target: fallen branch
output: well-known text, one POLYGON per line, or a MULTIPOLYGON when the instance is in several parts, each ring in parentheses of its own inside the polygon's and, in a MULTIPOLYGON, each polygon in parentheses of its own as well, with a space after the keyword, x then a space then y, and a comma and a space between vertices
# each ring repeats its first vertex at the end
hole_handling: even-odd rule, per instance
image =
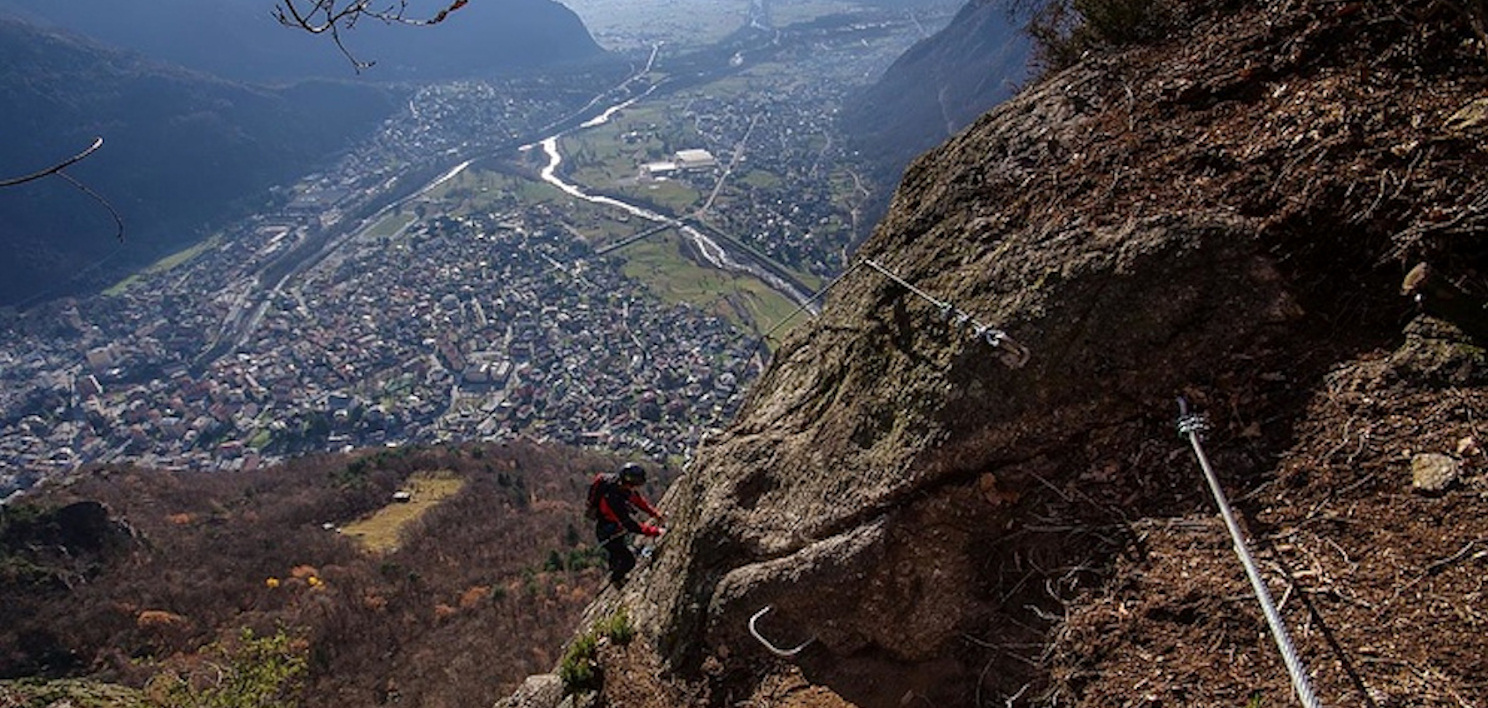
POLYGON ((1451 565, 1463 559, 1472 548, 1486 539, 1476 539, 1465 544, 1460 550, 1448 557, 1436 561, 1428 565, 1424 570, 1423 575, 1429 575, 1434 574, 1451 565))

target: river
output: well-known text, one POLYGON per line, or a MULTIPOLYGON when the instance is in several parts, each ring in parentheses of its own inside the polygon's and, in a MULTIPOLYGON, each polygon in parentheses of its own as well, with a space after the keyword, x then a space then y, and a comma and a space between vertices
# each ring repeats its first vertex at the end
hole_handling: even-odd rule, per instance
MULTIPOLYGON (((565 181, 557 172, 563 159, 557 142, 565 133, 561 132, 520 148, 524 152, 540 145, 547 157, 547 162, 541 171, 541 178, 570 196, 590 202, 616 208, 651 222, 675 228, 691 241, 700 257, 710 266, 726 271, 746 274, 759 279, 796 304, 812 308, 814 303, 811 291, 772 264, 737 245, 716 239, 678 218, 609 196, 590 194, 578 185, 565 181)), ((621 110, 650 94, 649 91, 614 106, 580 125, 581 129, 603 125, 621 110)))
MULTIPOLYGON (((810 289, 798 281, 794 275, 721 233, 711 236, 683 220, 608 196, 587 194, 581 187, 564 181, 556 171, 562 160, 557 142, 566 133, 604 125, 619 112, 658 91, 666 82, 650 84, 644 91, 614 103, 596 113, 597 107, 631 93, 653 68, 660 52, 661 44, 654 45, 646 63, 614 87, 598 95, 581 109, 545 127, 536 134, 548 136, 520 146, 524 152, 540 145, 549 159, 541 174, 543 180, 576 198, 620 209, 661 226, 675 228, 691 241, 707 266, 756 277, 793 302, 815 313, 818 309, 810 289)), ((198 371, 245 343, 257 327, 273 297, 284 289, 285 284, 373 225, 393 209, 450 180, 468 168, 478 158, 472 158, 441 170, 436 177, 411 191, 391 195, 386 202, 352 224, 334 226, 287 250, 253 275, 254 281, 247 292, 237 298, 216 334, 193 363, 198 371)), ((696 74, 694 81, 735 70, 739 67, 730 66, 696 74)), ((511 149, 512 143, 486 152, 487 157, 511 149)), ((671 81, 673 89, 681 84, 671 81)))

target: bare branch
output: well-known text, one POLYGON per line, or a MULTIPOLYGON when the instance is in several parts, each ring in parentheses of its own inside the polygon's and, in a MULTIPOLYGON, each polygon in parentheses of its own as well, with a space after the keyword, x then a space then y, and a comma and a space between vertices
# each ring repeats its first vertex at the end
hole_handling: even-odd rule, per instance
POLYGON ((352 29, 358 20, 368 17, 390 24, 394 23, 421 26, 429 26, 441 23, 453 12, 466 5, 469 0, 457 0, 427 19, 407 17, 407 0, 396 0, 396 4, 379 9, 373 7, 373 0, 282 0, 275 7, 274 16, 282 25, 303 30, 312 34, 329 34, 340 51, 347 57, 357 72, 372 66, 375 62, 358 60, 344 44, 340 32, 344 29, 352 29))
POLYGON ((0 187, 9 187, 32 181, 57 173, 69 166, 85 158, 102 146, 104 140, 100 137, 96 137, 92 145, 78 154, 50 167, 24 176, 0 180, 0 187))
POLYGON ((124 222, 119 214, 109 202, 100 195, 67 173, 59 171, 55 175, 64 179, 99 203, 110 213, 116 224, 116 238, 122 243, 124 239, 124 222))
POLYGON ((108 201, 78 180, 62 170, 89 156, 103 145, 103 137, 96 137, 93 143, 83 151, 48 168, 23 176, 0 180, 0 188, 14 186, 37 180, 48 176, 55 175, 65 180, 98 202, 109 212, 116 224, 116 236, 120 242, 124 241, 124 223, 120 215, 108 201))

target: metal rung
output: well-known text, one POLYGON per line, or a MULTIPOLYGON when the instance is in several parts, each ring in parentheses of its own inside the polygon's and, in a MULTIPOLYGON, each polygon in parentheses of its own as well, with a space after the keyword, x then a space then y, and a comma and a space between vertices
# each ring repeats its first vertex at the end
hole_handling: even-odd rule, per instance
POLYGON ((749 630, 753 637, 772 653, 778 656, 789 658, 798 654, 815 640, 814 636, 794 649, 781 649, 763 637, 759 632, 756 626, 758 620, 773 609, 773 606, 767 605, 752 616, 748 623, 749 630))

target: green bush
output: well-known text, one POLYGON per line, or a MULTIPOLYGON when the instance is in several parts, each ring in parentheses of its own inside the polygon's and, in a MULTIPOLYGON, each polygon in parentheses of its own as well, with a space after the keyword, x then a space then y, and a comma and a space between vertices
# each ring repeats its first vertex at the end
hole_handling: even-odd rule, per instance
POLYGON ((596 660, 599 639, 603 637, 613 644, 621 646, 629 644, 636 637, 636 631, 625 608, 621 607, 609 618, 598 622, 570 645, 560 663, 558 674, 563 684, 565 695, 596 691, 602 686, 602 673, 596 660))
POLYGON ((629 644, 635 637, 636 631, 630 620, 626 608, 620 607, 612 617, 601 623, 599 629, 601 633, 615 644, 622 646, 629 644))
POLYGON ((9 708, 50 708, 56 706, 69 706, 75 708, 151 708, 151 704, 139 690, 125 686, 78 679, 47 680, 35 677, 29 677, 16 680, 0 680, 0 705, 9 708))
POLYGON ((599 669, 596 662, 597 648, 597 637, 592 631, 576 639, 569 647, 560 663, 558 673, 563 685, 564 695, 595 691, 601 686, 599 669))
POLYGON ((307 667, 306 646, 282 629, 270 636, 258 637, 250 628, 243 628, 239 636, 232 642, 216 642, 204 648, 202 654, 208 657, 204 663, 184 671, 165 670, 150 680, 147 692, 164 708, 292 708, 299 704, 299 692, 307 667))

